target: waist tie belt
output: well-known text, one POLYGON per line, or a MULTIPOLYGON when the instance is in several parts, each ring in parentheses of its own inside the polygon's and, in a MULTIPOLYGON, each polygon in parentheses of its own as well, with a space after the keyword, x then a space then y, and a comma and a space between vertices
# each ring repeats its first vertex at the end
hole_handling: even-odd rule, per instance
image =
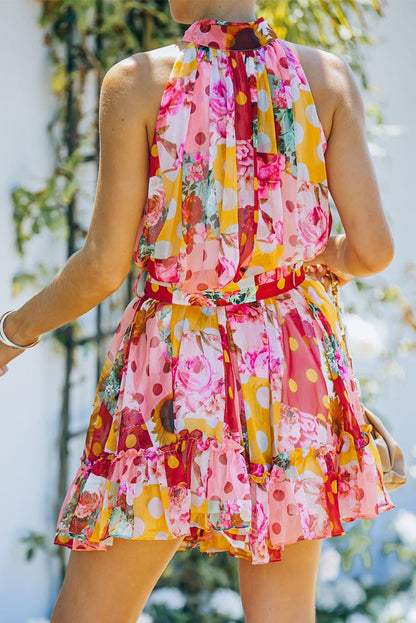
POLYGON ((255 284, 248 288, 231 291, 221 290, 223 291, 208 290, 186 294, 179 289, 174 287, 161 285, 153 281, 148 275, 144 287, 144 293, 146 297, 152 298, 163 302, 186 305, 213 306, 219 306, 232 305, 252 302, 281 294, 299 286, 305 280, 305 272, 303 266, 277 279, 263 283, 255 284))

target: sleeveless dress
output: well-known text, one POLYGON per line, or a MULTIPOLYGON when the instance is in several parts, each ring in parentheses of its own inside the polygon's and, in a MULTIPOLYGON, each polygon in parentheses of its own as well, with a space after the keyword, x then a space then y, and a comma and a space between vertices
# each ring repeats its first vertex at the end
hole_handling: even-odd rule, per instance
POLYGON ((326 140, 304 70, 288 44, 262 19, 241 23, 204 19, 193 23, 183 35, 184 47, 177 56, 162 98, 151 151, 148 199, 137 235, 133 261, 140 267, 133 298, 125 309, 109 348, 98 384, 82 457, 59 512, 54 543, 78 550, 106 550, 116 538, 159 540, 185 536, 181 549, 197 547, 208 555, 222 551, 257 564, 280 560, 286 543, 345 535, 342 523, 376 516, 395 507, 383 485, 381 460, 362 413, 359 388, 341 329, 343 320, 322 283, 303 270, 302 264, 325 249, 332 225, 325 162, 326 140))

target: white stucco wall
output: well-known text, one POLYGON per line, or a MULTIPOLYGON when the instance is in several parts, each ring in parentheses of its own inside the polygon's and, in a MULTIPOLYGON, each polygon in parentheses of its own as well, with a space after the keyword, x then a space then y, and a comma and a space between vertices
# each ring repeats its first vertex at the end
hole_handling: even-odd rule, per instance
MULTIPOLYGON (((64 365, 63 358, 55 354, 46 338, 42 344, 13 361, 5 379, 0 379, 3 441, 0 462, 3 478, 2 510, 0 518, 0 620, 10 623, 25 623, 32 618, 49 616, 58 589, 57 566, 53 559, 40 552, 30 564, 23 559, 23 548, 17 541, 31 530, 47 533, 52 538, 55 522, 53 503, 56 497, 58 461, 56 444, 64 365)), ((47 56, 37 22, 40 6, 32 0, 1 0, 0 5, 0 73, 2 77, 2 96, 0 100, 1 135, 0 166, 0 235, 0 311, 17 308, 33 293, 28 289, 16 299, 12 299, 10 281, 20 264, 14 249, 14 232, 11 216, 10 191, 15 184, 40 187, 53 166, 51 145, 45 130, 54 110, 55 102, 50 90, 47 56)), ((390 0, 385 19, 374 21, 373 35, 379 37, 379 44, 367 51, 369 79, 380 91, 374 95, 383 106, 386 123, 404 126, 404 135, 379 139, 388 154, 388 160, 375 162, 386 208, 391 218, 396 241, 396 257, 382 276, 407 286, 401 274, 405 263, 416 261, 414 237, 416 218, 411 188, 415 167, 414 147, 416 132, 413 104, 416 98, 416 85, 414 78, 416 4, 414 0, 390 0)), ((416 375, 416 355, 398 359, 408 375, 405 380, 391 379, 384 386, 380 398, 380 407, 389 417, 389 425, 403 446, 410 462, 416 423, 413 393, 413 379, 416 375)), ((416 510, 414 480, 393 495, 396 506, 416 510)), ((62 261, 64 249, 62 242, 47 241, 47 253, 56 252, 56 264, 62 261)), ((381 534, 387 522, 394 518, 395 510, 374 521, 375 534, 381 534)), ((357 358, 357 371, 365 373, 370 362, 357 358)), ((81 441, 77 441, 74 456, 78 456, 81 441)), ((86 401, 88 408, 93 396, 92 389, 86 401)))
MULTIPOLYGON (((57 570, 53 561, 41 552, 29 563, 24 560, 24 549, 18 540, 32 530, 45 533, 53 520, 53 502, 56 496, 57 478, 57 454, 56 445, 63 373, 63 359, 54 355, 48 340, 14 360, 0 386, 2 439, 0 457, 0 468, 3 475, 0 526, 0 620, 12 623, 24 623, 31 617, 39 617, 49 613, 50 604, 56 593, 57 570)), ((0 307, 2 311, 20 306, 33 292, 29 289, 16 299, 12 298, 10 280, 20 266, 14 247, 14 228, 11 218, 12 209, 10 194, 12 187, 21 184, 40 188, 53 166, 51 145, 45 130, 54 110, 55 103, 50 87, 47 54, 42 42, 42 31, 36 24, 41 5, 31 0, 0 1, 0 74, 2 78, 0 105, 1 128, 0 171, 0 228, 1 234, 0 257, 0 307)), ((53 252, 54 245, 46 253, 53 252)))

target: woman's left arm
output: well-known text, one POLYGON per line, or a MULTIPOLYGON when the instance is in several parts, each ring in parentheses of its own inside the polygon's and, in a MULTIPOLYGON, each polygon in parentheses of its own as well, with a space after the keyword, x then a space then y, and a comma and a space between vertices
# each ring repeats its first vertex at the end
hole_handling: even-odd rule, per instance
MULTIPOLYGON (((26 345, 36 340, 38 336, 51 331, 79 317, 97 305, 120 286, 130 270, 136 237, 147 196, 149 157, 146 120, 148 114, 145 85, 150 73, 146 56, 139 53, 114 65, 105 75, 100 92, 99 115, 100 149, 98 178, 91 222, 84 246, 70 257, 53 281, 5 319, 4 330, 8 338, 19 345, 26 345)), ((22 352, 0 342, 0 368, 22 352)))

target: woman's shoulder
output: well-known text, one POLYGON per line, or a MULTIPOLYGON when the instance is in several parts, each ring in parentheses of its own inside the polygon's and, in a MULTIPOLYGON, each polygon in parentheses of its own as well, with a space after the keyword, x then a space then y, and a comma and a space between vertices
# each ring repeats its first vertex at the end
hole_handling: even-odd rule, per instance
POLYGON ((161 95, 164 89, 174 62, 180 51, 176 43, 151 50, 135 53, 113 64, 107 71, 104 77, 102 90, 103 94, 113 94, 124 107, 128 107, 133 114, 139 108, 143 116, 152 118, 155 107, 160 101, 161 95))

